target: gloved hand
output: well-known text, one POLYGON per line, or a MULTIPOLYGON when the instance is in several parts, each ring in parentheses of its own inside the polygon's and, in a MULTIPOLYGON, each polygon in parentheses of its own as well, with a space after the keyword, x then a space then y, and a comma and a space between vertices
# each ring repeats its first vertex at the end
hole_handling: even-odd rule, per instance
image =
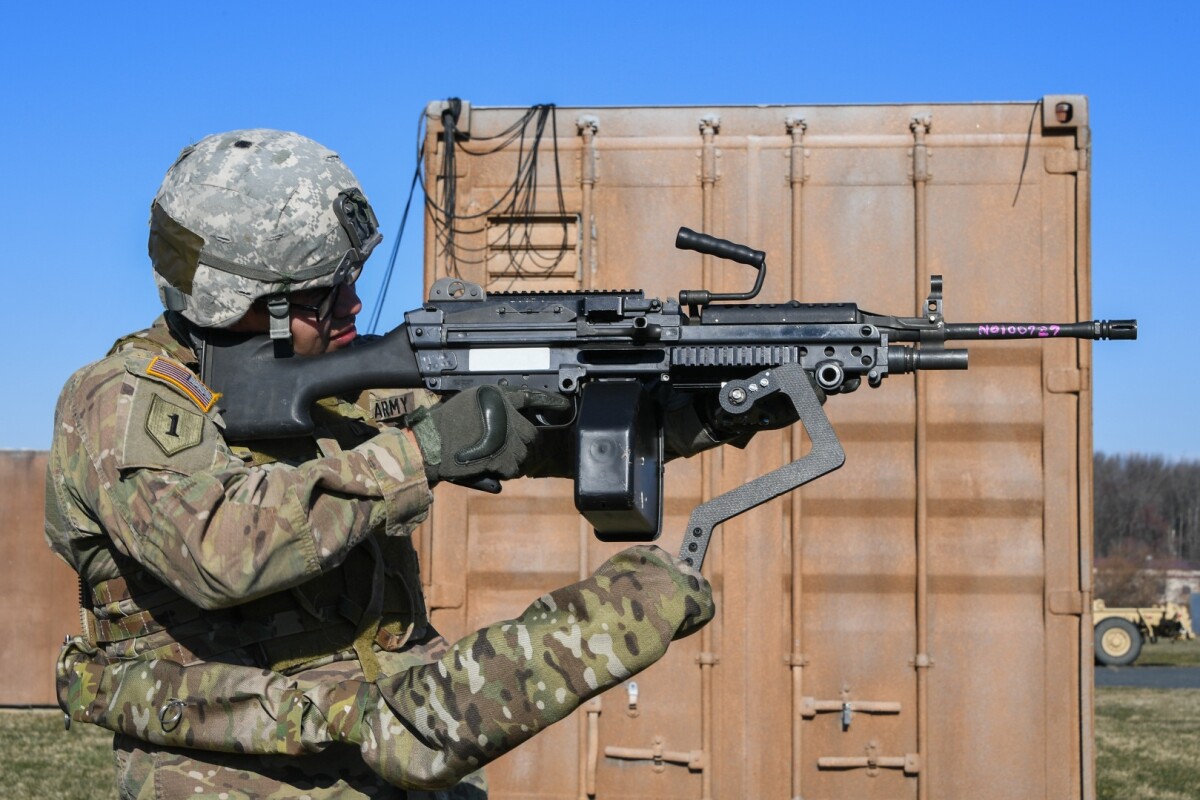
POLYGON ((431 485, 440 480, 459 480, 484 476, 508 479, 525 475, 533 444, 539 436, 538 428, 522 415, 521 411, 561 411, 570 408, 570 401, 562 396, 536 390, 489 386, 482 386, 465 390, 428 409, 418 409, 404 418, 415 435, 424 457, 426 475, 431 485))
MULTIPOLYGON (((723 444, 744 448, 756 432, 787 427, 799 420, 788 396, 778 393, 757 404, 751 411, 736 415, 730 414, 721 407, 715 391, 701 394, 676 393, 672 396, 664 412, 665 447, 668 458, 687 457, 723 444)), ((810 374, 805 372, 821 405, 825 403, 826 395, 810 374)))

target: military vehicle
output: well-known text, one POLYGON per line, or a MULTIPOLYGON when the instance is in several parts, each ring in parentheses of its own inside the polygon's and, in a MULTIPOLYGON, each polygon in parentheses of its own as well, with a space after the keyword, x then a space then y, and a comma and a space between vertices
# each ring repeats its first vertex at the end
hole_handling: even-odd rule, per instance
POLYGON ((1094 637, 1095 659, 1098 664, 1110 666, 1122 666, 1134 663, 1138 657, 1145 641, 1153 643, 1161 639, 1185 640, 1195 638, 1188 606, 1171 603, 1147 607, 1130 607, 1108 608, 1103 599, 1095 599, 1093 603, 1094 637))

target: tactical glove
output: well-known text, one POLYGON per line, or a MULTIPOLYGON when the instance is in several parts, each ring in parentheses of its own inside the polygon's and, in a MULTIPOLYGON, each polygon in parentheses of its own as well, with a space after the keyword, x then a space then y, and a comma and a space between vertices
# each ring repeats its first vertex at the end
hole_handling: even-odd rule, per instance
MULTIPOLYGON (((778 393, 757 404, 751 411, 736 415, 729 414, 720 405, 716 392, 701 394, 678 393, 672 396, 664 412, 665 447, 668 458, 687 457, 723 444, 745 447, 756 432, 788 427, 799 419, 789 398, 784 393, 778 393)), ((825 393, 809 373, 805 373, 819 401, 823 405, 826 399, 825 393)))
POLYGON ((483 476, 506 479, 524 476, 532 446, 539 436, 537 427, 520 412, 562 411, 570 408, 570 401, 558 395, 531 389, 515 389, 493 386, 482 386, 465 390, 428 409, 418 409, 404 418, 416 437, 424 458, 426 475, 431 485, 442 480, 462 481, 483 476))

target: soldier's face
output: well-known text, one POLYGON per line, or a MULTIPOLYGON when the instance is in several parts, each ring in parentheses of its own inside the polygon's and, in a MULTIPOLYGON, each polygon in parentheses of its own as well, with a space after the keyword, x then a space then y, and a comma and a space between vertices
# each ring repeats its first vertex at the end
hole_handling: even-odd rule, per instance
MULTIPOLYGON (((353 281, 341 286, 331 312, 323 319, 318 319, 313 310, 292 306, 290 323, 294 353, 305 357, 338 350, 348 345, 358 336, 355 324, 356 315, 363 309, 353 281)), ((269 317, 265 304, 259 302, 254 304, 244 317, 228 328, 232 331, 256 333, 266 333, 269 329, 269 317)), ((317 306, 328 290, 314 290, 291 295, 296 303, 311 306, 317 306)))
MULTIPOLYGON (((306 356, 316 355, 337 350, 349 345, 358 335, 355 323, 356 316, 363 308, 354 282, 342 284, 332 311, 324 320, 318 320, 316 315, 310 311, 293 308, 291 319, 291 329, 294 351, 297 355, 306 356)), ((297 302, 307 303, 311 300, 319 301, 319 297, 310 298, 297 296, 297 302)), ((317 295, 325 293, 318 290, 317 295)))

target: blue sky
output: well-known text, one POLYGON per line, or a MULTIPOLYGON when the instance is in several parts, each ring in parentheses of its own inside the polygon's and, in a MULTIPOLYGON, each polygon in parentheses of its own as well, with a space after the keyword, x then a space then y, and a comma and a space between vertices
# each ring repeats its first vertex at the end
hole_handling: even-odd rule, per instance
MULTIPOLYGON (((5 115, 0 129, 6 190, 0 198, 5 299, 0 448, 45 448, 49 445, 54 401, 64 381, 77 366, 99 357, 115 337, 146 325, 159 311, 145 249, 147 208, 162 175, 182 146, 211 132, 257 126, 297 130, 340 151, 359 177, 390 236, 398 225, 414 161, 416 120, 428 101, 454 95, 481 105, 612 105, 880 103, 1036 99, 1047 93, 1087 93, 1093 133, 1093 309, 1097 317, 1138 317, 1141 340, 1095 347, 1095 441, 1098 449, 1200 459, 1200 433, 1192 409, 1200 381, 1189 367, 1196 288, 1197 147, 1200 13, 1193 2, 1143 6, 1073 3, 792 3, 442 3, 205 3, 14 4, 4 11, 0 67, 5 115)), ((420 299, 420 225, 407 235, 381 326, 388 327, 420 299)), ((375 298, 384 258, 364 275, 364 298, 375 298)))

